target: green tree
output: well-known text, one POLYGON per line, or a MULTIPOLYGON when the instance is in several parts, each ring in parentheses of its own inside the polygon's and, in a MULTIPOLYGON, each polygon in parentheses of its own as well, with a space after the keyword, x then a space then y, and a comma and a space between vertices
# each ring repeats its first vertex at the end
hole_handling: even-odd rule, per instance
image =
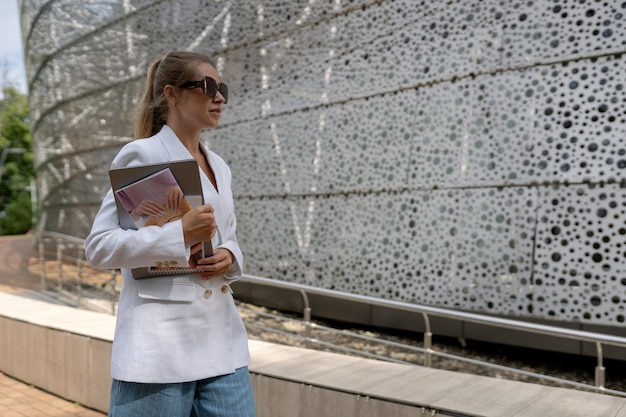
POLYGON ((21 234, 28 232, 31 228, 33 215, 31 206, 30 189, 31 181, 35 178, 32 148, 32 137, 30 131, 29 109, 27 97, 12 87, 6 87, 2 89, 3 96, 0 100, 0 152, 10 149, 24 153, 13 152, 5 153, 6 159, 4 165, 0 168, 2 172, 0 179, 0 235, 21 234))

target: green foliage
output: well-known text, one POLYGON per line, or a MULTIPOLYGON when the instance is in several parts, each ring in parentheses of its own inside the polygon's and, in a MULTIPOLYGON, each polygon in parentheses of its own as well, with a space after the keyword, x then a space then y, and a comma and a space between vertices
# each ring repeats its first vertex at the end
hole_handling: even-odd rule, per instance
POLYGON ((4 209, 0 216, 0 230, 3 235, 12 235, 23 234, 29 231, 32 225, 32 217, 30 193, 26 191, 22 191, 13 197, 8 203, 4 205, 4 209))
POLYGON ((32 181, 35 177, 32 148, 32 137, 30 131, 29 109, 27 97, 12 87, 3 88, 3 97, 0 101, 0 154, 5 149, 13 148, 26 150, 24 153, 7 153, 0 180, 0 235, 21 234, 28 232, 32 226, 31 200, 29 190, 32 181))

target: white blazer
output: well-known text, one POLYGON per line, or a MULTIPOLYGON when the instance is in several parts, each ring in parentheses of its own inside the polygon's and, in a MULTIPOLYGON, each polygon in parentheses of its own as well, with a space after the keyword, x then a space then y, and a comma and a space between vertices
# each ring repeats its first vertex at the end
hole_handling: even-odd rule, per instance
MULTIPOLYGON (((115 200, 111 190, 106 194, 85 244, 86 258, 94 268, 122 269, 123 284, 120 296, 112 353, 111 370, 112 377, 117 380, 145 383, 167 383, 191 381, 231 373, 236 369, 249 364, 248 340, 245 328, 233 300, 229 282, 239 278, 242 270, 243 256, 235 236, 236 224, 231 187, 231 172, 226 163, 214 152, 206 152, 217 181, 219 193, 199 168, 205 202, 213 205, 218 231, 212 241, 214 247, 228 248, 237 260, 225 276, 204 281, 192 274, 134 280, 130 272, 131 268, 155 265, 159 261, 174 261, 186 266, 191 251, 184 243, 181 219, 159 227, 144 227, 137 230, 124 230, 120 227, 115 200)), ((167 124, 160 132, 151 138, 136 140, 124 146, 112 162, 112 169, 193 158, 167 124)))

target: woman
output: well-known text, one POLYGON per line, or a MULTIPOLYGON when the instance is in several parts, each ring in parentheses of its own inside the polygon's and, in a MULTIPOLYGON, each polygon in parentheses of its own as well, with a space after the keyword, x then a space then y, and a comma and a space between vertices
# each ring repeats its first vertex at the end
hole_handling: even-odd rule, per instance
POLYGON ((205 204, 189 211, 178 220, 159 226, 148 226, 133 230, 121 229, 112 190, 108 192, 95 219, 85 247, 87 259, 96 268, 121 268, 123 277, 112 356, 112 386, 109 416, 167 416, 224 416, 243 417, 255 415, 253 396, 248 368, 249 356, 246 331, 233 300, 229 283, 241 276, 243 258, 235 236, 236 222, 230 185, 231 173, 225 162, 216 154, 207 150, 199 140, 202 129, 217 127, 223 105, 229 100, 227 87, 220 83, 218 73, 208 57, 194 52, 171 52, 154 62, 148 70, 146 91, 139 106, 135 132, 135 140, 124 146, 112 162, 112 169, 194 158, 198 162, 205 204), (199 251, 202 241, 212 240, 214 255, 197 260, 197 273, 135 280, 130 269, 155 265, 166 258, 172 264, 187 265, 192 255, 199 251))

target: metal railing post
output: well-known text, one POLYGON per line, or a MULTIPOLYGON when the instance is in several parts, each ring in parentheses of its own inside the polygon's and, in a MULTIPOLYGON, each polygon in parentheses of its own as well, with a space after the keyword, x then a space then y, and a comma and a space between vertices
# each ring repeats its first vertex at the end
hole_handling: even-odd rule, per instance
POLYGON ((601 342, 597 341, 596 344, 596 349, 597 353, 598 363, 595 369, 595 385, 600 388, 604 388, 605 384, 605 377, 606 371, 603 365, 603 354, 601 342))
POLYGON ((300 293, 304 302, 303 317, 305 324, 305 337, 306 335, 305 344, 308 348, 310 344, 311 326, 311 310, 308 297, 305 291, 301 288, 300 293))
POLYGON ((82 297, 82 286, 83 282, 82 280, 82 276, 83 256, 84 252, 78 249, 76 257, 77 275, 77 280, 76 287, 77 293, 78 301, 79 303, 82 297))
POLYGON ((424 367, 432 367, 432 335, 430 322, 428 314, 426 312, 422 312, 424 320, 425 329, 424 336, 424 347, 426 350, 424 360, 424 367))
POLYGON ((57 266, 58 273, 57 282, 57 289, 62 291, 63 287, 63 254, 64 244, 57 239, 55 239, 56 244, 57 266))
POLYGON ((38 243, 38 247, 40 267, 40 275, 42 290, 45 291, 47 290, 47 282, 45 268, 44 244, 44 238, 41 236, 39 236, 38 243))

